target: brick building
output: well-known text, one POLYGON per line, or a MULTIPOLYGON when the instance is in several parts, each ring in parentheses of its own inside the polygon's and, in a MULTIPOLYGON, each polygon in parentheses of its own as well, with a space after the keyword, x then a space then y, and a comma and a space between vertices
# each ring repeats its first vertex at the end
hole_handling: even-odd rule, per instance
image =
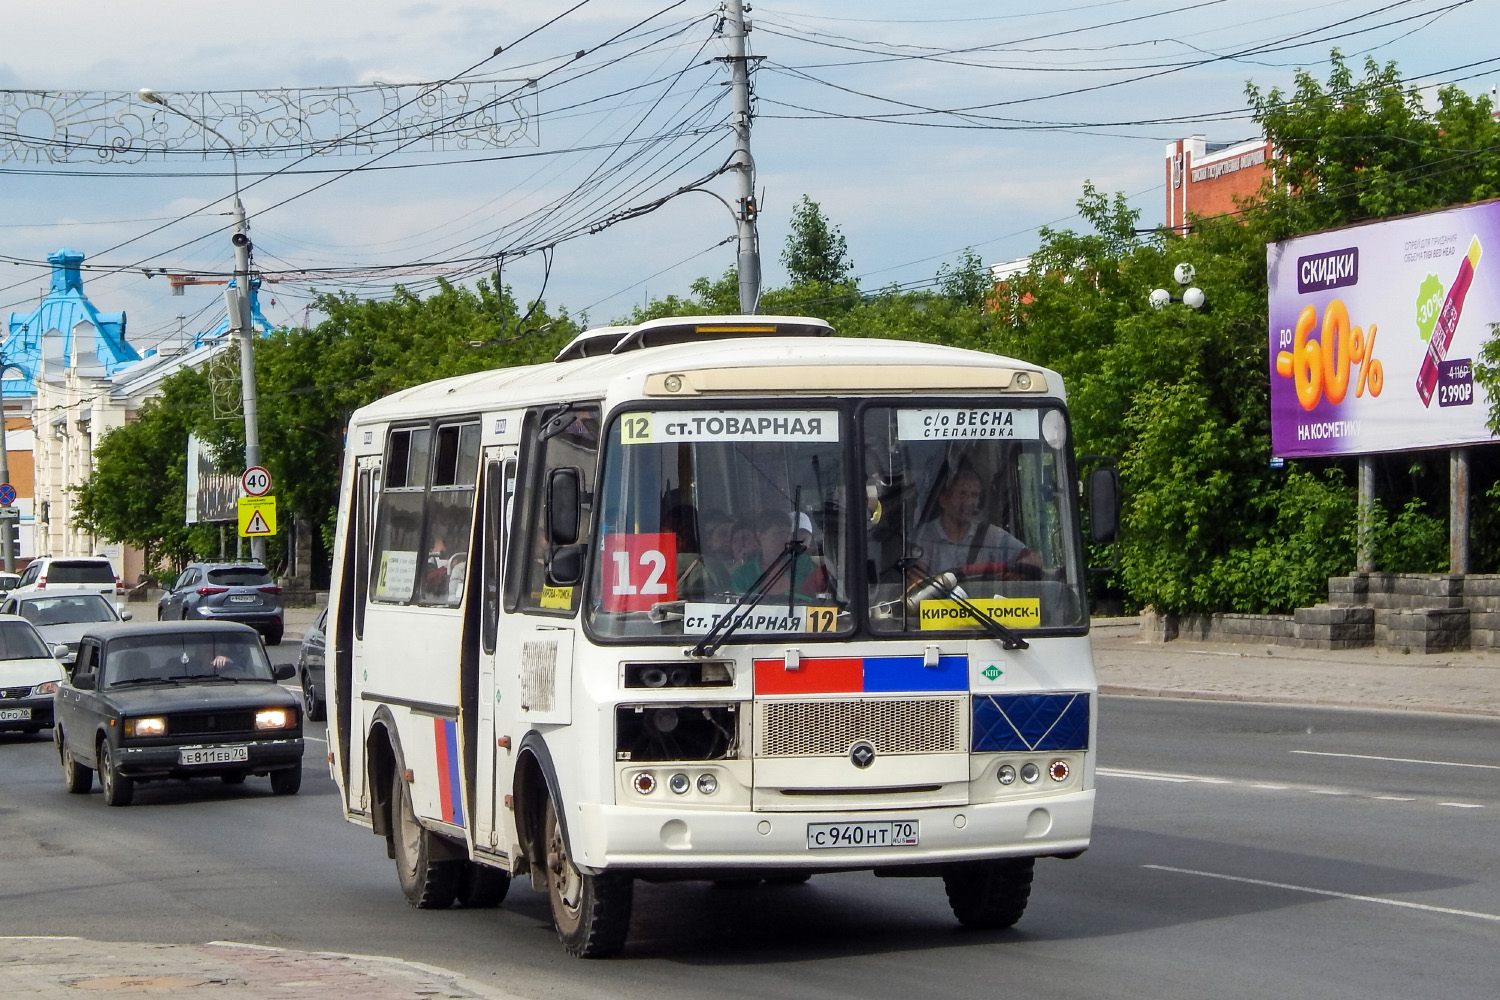
POLYGON ((1188 214, 1215 215, 1236 211, 1235 198, 1243 199, 1256 193, 1262 182, 1271 172, 1271 145, 1268 140, 1258 139, 1232 144, 1207 142, 1202 135, 1167 144, 1165 154, 1165 225, 1180 232, 1186 231, 1188 214))

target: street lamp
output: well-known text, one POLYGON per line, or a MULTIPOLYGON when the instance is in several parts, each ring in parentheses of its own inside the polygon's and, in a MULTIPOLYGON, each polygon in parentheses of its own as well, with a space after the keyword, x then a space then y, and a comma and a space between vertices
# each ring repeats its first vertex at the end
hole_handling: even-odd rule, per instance
MULTIPOLYGON (((149 88, 142 88, 136 93, 143 102, 154 104, 195 124, 220 139, 225 145, 233 161, 235 190, 234 204, 235 230, 231 237, 235 255, 235 289, 226 289, 225 297, 231 331, 236 335, 240 346, 242 403, 245 428, 245 468, 249 469, 262 464, 258 432, 258 412, 254 357, 253 330, 250 305, 250 257, 252 245, 248 232, 249 226, 239 194, 238 151, 234 144, 218 131, 204 121, 170 105, 162 96, 149 88)), ((264 565, 266 557, 264 537, 251 538, 251 557, 264 565)))
MULTIPOLYGON (((1152 290, 1148 297, 1149 304, 1156 310, 1160 310, 1172 302, 1179 302, 1196 311, 1202 310, 1206 304, 1206 295, 1200 287, 1185 287, 1181 297, 1172 295, 1167 289, 1159 288, 1152 290)), ((1194 266, 1186 262, 1177 264, 1174 270, 1174 278, 1180 286, 1190 286, 1196 275, 1194 266)))

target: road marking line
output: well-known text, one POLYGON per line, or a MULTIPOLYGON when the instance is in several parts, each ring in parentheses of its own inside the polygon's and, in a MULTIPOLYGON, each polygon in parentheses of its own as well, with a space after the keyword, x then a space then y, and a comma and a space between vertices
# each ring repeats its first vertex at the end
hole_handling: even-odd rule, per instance
POLYGON ((1229 779, 1159 772, 1137 771, 1129 771, 1102 767, 1096 769, 1096 773, 1112 777, 1121 777, 1177 783, 1202 783, 1228 785, 1235 783, 1229 779))
POLYGON ((1481 804, 1458 802, 1444 801, 1436 804, 1442 806, 1465 809, 1481 809, 1485 807, 1481 804))
POLYGON ((1252 787, 1269 790, 1290 790, 1291 786, 1283 784, 1261 783, 1254 783, 1252 787))
POLYGON ((1406 763, 1483 769, 1500 770, 1500 765, 1445 761, 1391 757, 1385 756, 1300 750, 1287 751, 1293 754, 1406 763))
POLYGON ((308 741, 312 741, 322 743, 326 746, 328 742, 326 739, 322 739, 314 737, 304 735, 303 739, 308 741))
POLYGON ((1415 797, 1410 797, 1387 795, 1374 796, 1378 800, 1384 801, 1407 802, 1416 801, 1415 797))
POLYGON ((1144 868, 1172 873, 1183 874, 1280 889, 1355 901, 1375 903, 1401 908, 1466 917, 1500 923, 1500 914, 1493 914, 1480 911, 1472 911, 1372 896, 1363 895, 1230 875, 1160 865, 1146 864, 1144 868))

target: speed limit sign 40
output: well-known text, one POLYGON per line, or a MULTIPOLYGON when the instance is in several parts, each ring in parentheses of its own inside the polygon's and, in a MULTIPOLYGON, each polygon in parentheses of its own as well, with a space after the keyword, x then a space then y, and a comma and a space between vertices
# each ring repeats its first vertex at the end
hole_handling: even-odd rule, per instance
POLYGON ((272 486, 272 480, 268 471, 264 467, 255 466, 248 469, 243 473, 241 481, 242 490, 244 495, 254 497, 261 497, 270 493, 272 486))

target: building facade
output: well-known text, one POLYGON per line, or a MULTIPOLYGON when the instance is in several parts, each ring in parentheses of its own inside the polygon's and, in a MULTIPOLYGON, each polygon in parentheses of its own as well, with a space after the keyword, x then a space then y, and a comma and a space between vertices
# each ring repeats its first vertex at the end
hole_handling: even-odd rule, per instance
POLYGON ((1270 141, 1258 139, 1233 144, 1208 142, 1202 135, 1176 141, 1166 146, 1165 179, 1166 183, 1165 226, 1178 232, 1187 232, 1189 215, 1211 216, 1232 213, 1238 210, 1237 201, 1254 196, 1260 188, 1262 181, 1272 174, 1272 151, 1270 141))

